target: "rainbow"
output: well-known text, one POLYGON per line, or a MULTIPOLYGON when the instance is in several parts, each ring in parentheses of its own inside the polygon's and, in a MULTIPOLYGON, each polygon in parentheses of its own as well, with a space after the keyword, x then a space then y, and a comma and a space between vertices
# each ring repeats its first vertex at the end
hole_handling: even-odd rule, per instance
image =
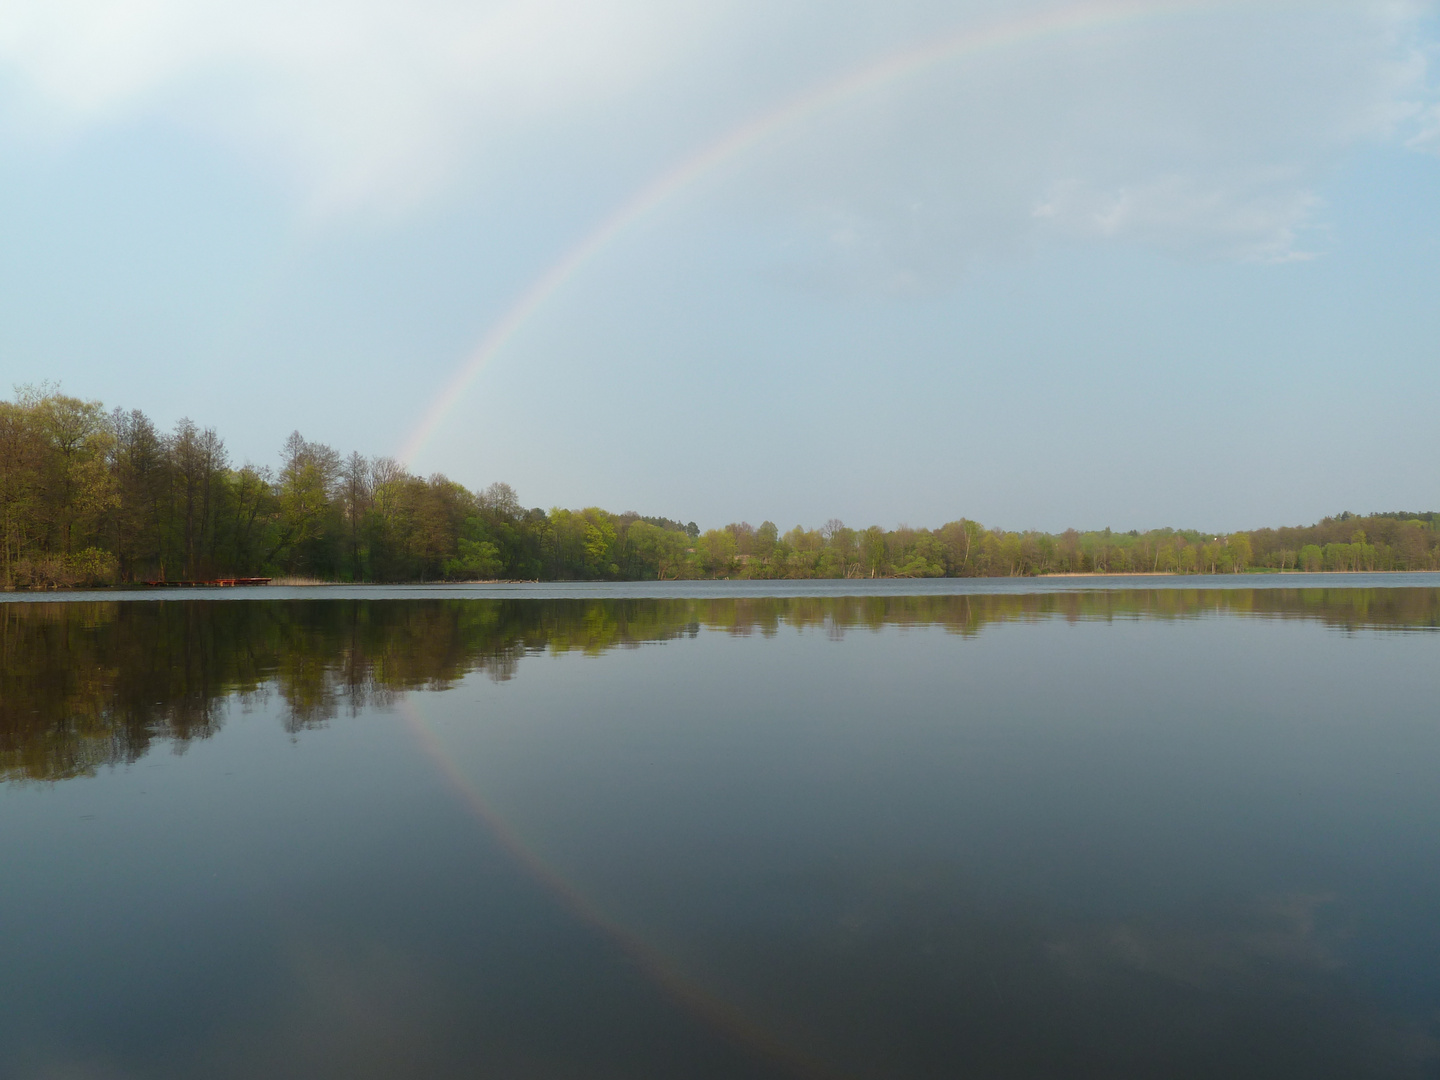
POLYGON ((647 183, 529 285, 464 360, 429 405, 398 453, 400 461, 409 464, 430 440, 471 382, 565 282, 636 222, 694 182, 783 129, 806 120, 849 99, 940 64, 987 52, 1057 37, 1094 32, 1140 22, 1231 7, 1257 7, 1234 0, 1091 0, 963 31, 891 55, 833 81, 826 82, 737 127, 647 183))
POLYGON ((431 760, 446 784, 474 816, 489 835, 529 877, 546 890, 568 914, 613 944, 678 1006, 730 1041, 795 1076, 819 1080, 840 1080, 841 1075, 786 1044, 739 1009, 702 986, 657 949, 603 911, 538 854, 488 802, 479 788, 457 768, 436 734, 409 696, 402 699, 398 707, 424 754, 431 760))

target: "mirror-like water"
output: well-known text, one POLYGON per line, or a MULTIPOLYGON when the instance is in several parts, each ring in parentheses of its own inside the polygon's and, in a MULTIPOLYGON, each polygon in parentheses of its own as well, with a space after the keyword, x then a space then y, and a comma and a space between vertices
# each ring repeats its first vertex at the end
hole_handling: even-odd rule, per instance
POLYGON ((1433 1077, 1440 1073, 1440 635, 1440 590, 1425 588, 1269 589, 844 596, 539 599, 106 600, 0 606, 0 1075, 23 1077, 279 1076, 720 1077, 1433 1077))

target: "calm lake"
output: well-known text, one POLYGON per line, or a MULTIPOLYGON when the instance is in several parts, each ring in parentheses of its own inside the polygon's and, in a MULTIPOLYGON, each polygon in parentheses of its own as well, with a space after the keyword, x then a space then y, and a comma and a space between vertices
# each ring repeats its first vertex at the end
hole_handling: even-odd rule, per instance
POLYGON ((506 589, 231 591, 223 596, 70 597, 0 604, 0 1075, 19 1078, 256 1077, 1015 1077, 1439 1077, 1440 1055, 1440 589, 1383 579, 1330 579, 1238 589, 1169 582, 1107 589, 1088 579, 1017 586, 838 582, 779 593, 767 583, 506 589))

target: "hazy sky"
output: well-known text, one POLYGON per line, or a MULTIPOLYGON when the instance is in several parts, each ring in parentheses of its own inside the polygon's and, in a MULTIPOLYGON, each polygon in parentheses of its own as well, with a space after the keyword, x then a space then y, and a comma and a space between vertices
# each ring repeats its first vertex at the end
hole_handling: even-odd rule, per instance
POLYGON ((235 459, 272 465, 288 432, 373 455, 409 453, 409 466, 477 486, 506 479, 528 505, 599 505, 700 521, 937 525, 963 515, 1010 528, 1194 526, 1222 529, 1309 522, 1338 510, 1440 509, 1440 13, 1434 3, 817 0, 6 0, 0 17, 0 386, 54 379, 69 393, 219 429, 235 459))

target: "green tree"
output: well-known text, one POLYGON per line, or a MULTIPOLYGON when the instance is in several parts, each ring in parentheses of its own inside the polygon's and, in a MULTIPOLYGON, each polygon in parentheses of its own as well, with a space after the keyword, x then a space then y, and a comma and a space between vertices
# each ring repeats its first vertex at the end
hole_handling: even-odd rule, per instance
POLYGON ((1234 533, 1227 538, 1225 544, 1225 556, 1233 572, 1239 573, 1245 571, 1253 558, 1253 553, 1250 538, 1246 533, 1234 533))
POLYGON ((884 530, 877 526, 871 526, 864 531, 860 538, 860 564, 869 577, 883 576, 889 568, 888 547, 884 530))
POLYGON ((498 547, 487 541, 477 541, 462 537, 458 541, 458 555, 444 561, 443 568, 445 576, 450 579, 495 580, 503 574, 504 566, 498 547))
POLYGON ((274 555, 281 559, 288 573, 303 570, 325 574, 334 564, 334 544, 340 518, 331 497, 340 472, 340 456, 328 446, 306 441, 297 430, 289 436, 282 451, 282 467, 277 481, 278 533, 274 555))
POLYGON ((638 564, 644 576, 662 580, 677 576, 684 563, 689 538, 686 533, 654 526, 642 521, 636 521, 629 526, 626 537, 636 555, 638 564))
POLYGON ((121 578, 129 581, 158 574, 164 554, 166 538, 164 528, 168 513, 171 490, 169 453, 165 441, 153 423, 139 410, 126 411, 117 409, 111 414, 112 444, 112 468, 118 496, 111 531, 121 578))
POLYGON ((112 436, 102 404, 53 393, 30 399, 45 452, 40 464, 43 511, 55 548, 67 555, 100 530, 102 515, 118 503, 108 462, 112 436))
POLYGON ((584 559, 586 575, 594 580, 612 577, 618 573, 618 567, 615 562, 613 549, 617 539, 617 531, 610 514, 600 509, 592 507, 583 511, 584 559))
POLYGON ((738 552, 734 535, 730 531, 712 529, 703 533, 694 543, 691 561, 699 577, 734 577, 737 568, 738 552))
POLYGON ((32 542, 38 519, 37 508, 43 447, 32 413, 20 403, 0 402, 0 587, 8 589, 14 586, 17 564, 32 542))

